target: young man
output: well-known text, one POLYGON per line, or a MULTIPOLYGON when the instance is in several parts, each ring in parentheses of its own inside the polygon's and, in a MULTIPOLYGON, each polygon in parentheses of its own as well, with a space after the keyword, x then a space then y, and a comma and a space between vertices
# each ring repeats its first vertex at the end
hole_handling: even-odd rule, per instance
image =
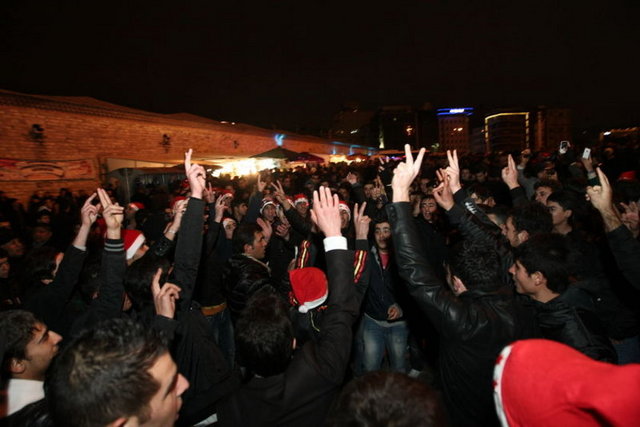
POLYGON ((409 332, 407 322, 403 319, 403 311, 398 302, 397 294, 402 286, 392 254, 392 246, 391 227, 388 221, 381 221, 374 225, 374 246, 370 249, 371 255, 367 260, 367 267, 369 275, 369 281, 363 304, 364 312, 359 333, 362 338, 364 346, 360 368, 365 372, 369 372, 380 369, 385 351, 389 360, 390 368, 395 371, 405 373, 407 369, 406 354, 408 336, 409 332))
POLYGON ((348 362, 352 338, 352 325, 358 313, 358 304, 354 293, 353 276, 353 254, 347 251, 346 239, 341 236, 337 195, 332 198, 329 188, 321 188, 319 197, 315 192, 312 214, 315 223, 325 236, 324 243, 328 265, 329 295, 326 310, 321 321, 318 339, 309 341, 294 353, 295 343, 293 331, 286 304, 272 292, 259 291, 248 304, 236 325, 236 345, 238 362, 245 370, 245 380, 242 386, 218 406, 218 418, 220 426, 308 426, 323 425, 325 416, 342 383, 348 362))
POLYGON ((190 384, 179 372, 169 353, 165 339, 151 328, 146 328, 138 323, 121 319, 114 319, 82 333, 63 350, 57 359, 47 382, 47 398, 52 416, 57 425, 74 427, 115 426, 174 426, 182 403, 181 396, 190 384))
POLYGON ((533 236, 515 250, 515 262, 510 271, 513 276, 517 292, 528 296, 535 301, 538 321, 543 337, 566 344, 597 360, 616 362, 616 355, 601 323, 595 314, 579 307, 583 300, 590 297, 586 292, 575 289, 570 293, 566 292, 569 285, 569 251, 563 236, 548 233, 533 236))
POLYGON ((23 310, 11 310, 0 313, 0 339, 5 347, 2 357, 2 374, 9 379, 7 388, 8 400, 8 416, 27 405, 44 398, 43 382, 45 378, 45 374, 53 358, 58 353, 58 345, 62 339, 60 335, 50 330, 31 313, 23 310))
MULTIPOLYGON (((395 242, 397 264, 402 278, 406 281, 410 293, 441 336, 439 366, 444 399, 453 425, 492 425, 497 423, 497 418, 492 402, 492 372, 495 359, 504 345, 516 339, 531 337, 535 332, 533 318, 516 302, 512 292, 502 280, 501 262, 495 247, 485 240, 477 242, 466 240, 459 251, 455 251, 450 265, 449 288, 438 278, 423 252, 423 248, 409 209, 409 188, 420 170, 424 149, 420 151, 415 163, 408 144, 405 148, 407 160, 396 167, 392 183, 393 193, 393 203, 386 206, 395 242)), ((445 183, 433 192, 442 192, 449 183, 445 183)), ((440 193, 437 198, 443 199, 440 193)))

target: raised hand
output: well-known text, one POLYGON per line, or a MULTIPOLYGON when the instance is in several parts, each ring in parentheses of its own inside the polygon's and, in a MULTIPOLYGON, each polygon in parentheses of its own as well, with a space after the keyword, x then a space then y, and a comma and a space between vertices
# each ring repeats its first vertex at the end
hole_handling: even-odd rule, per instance
POLYGON ((222 194, 216 199, 215 204, 215 209, 214 218, 215 222, 221 223, 223 217, 224 211, 228 209, 225 203, 227 196, 226 194, 222 194))
POLYGON ((406 144, 405 149, 406 160, 398 164, 394 171, 392 182, 393 196, 393 202, 410 202, 409 189, 413 181, 419 173, 423 158, 425 153, 425 149, 421 148, 416 159, 414 160, 411 151, 410 145, 406 144))
POLYGON ((621 216, 622 223, 629 229, 636 239, 640 233, 640 221, 639 206, 637 202, 630 202, 629 204, 619 203, 622 209, 621 216))
POLYGON ((436 171, 436 173, 441 182, 433 191, 433 195, 437 203, 444 209, 448 211, 453 207, 455 203, 452 191, 449 182, 449 177, 445 170, 441 169, 442 170, 436 171))
POLYGON ((266 241, 268 242, 270 239, 273 233, 273 229, 271 224, 263 219, 259 217, 256 221, 256 222, 261 228, 264 235, 266 241))
POLYGON ((86 200, 81 209, 81 220, 82 226, 89 227, 96 221, 99 210, 99 206, 93 206, 92 202, 98 194, 94 193, 86 200))
POLYGON ((593 206, 600 212, 614 210, 612 200, 612 191, 611 186, 606 176, 599 167, 596 171, 601 185, 591 186, 587 186, 587 196, 593 206))
POLYGON ((258 173, 257 182, 257 189, 258 193, 263 193, 267 183, 263 181, 262 180, 261 175, 262 174, 258 173))
POLYGON ((451 190, 454 194, 461 189, 460 178, 460 172, 459 163, 457 155, 457 150, 448 150, 446 152, 449 164, 445 170, 449 178, 449 183, 451 190))
POLYGON ((288 240, 290 236, 290 225, 287 223, 285 223, 284 222, 277 225, 275 232, 276 235, 286 240, 288 240))
POLYGON ((207 204, 211 204, 214 203, 216 194, 212 187, 211 183, 209 182, 206 187, 203 191, 203 193, 204 199, 207 204))
POLYGON ((97 193, 100 200, 100 204, 102 208, 102 215, 105 221, 107 228, 107 235, 109 238, 116 239, 120 238, 120 230, 124 217, 124 207, 119 206, 118 203, 112 203, 108 195, 104 189, 98 187, 97 193), (111 237, 109 231, 117 231, 117 237, 111 237))
POLYGON ((319 187, 321 188, 313 193, 313 207, 311 210, 311 218, 321 232, 327 237, 341 236, 341 223, 339 207, 339 198, 337 194, 331 196, 331 190, 326 187, 319 187))
POLYGON ((191 148, 185 153, 185 173, 188 179, 190 185, 191 193, 191 197, 201 199, 205 189, 206 177, 206 172, 203 167, 197 164, 192 164, 191 160, 193 151, 191 148))
POLYGON ((367 203, 365 201, 359 208, 357 202, 354 207, 354 225, 355 229, 356 239, 367 239, 369 231, 371 220, 368 216, 364 214, 366 207, 367 203))
POLYGON ((155 309, 157 315, 161 315, 168 318, 174 318, 175 314, 175 310, 176 300, 180 298, 179 294, 181 290, 177 285, 166 282, 160 289, 159 281, 162 274, 162 269, 159 267, 153 278, 151 286, 155 309))
POLYGON ((508 186, 510 190, 519 187, 518 178, 518 173, 516 165, 514 160, 512 156, 508 154, 508 162, 507 166, 503 168, 501 173, 502 179, 507 186, 508 186))

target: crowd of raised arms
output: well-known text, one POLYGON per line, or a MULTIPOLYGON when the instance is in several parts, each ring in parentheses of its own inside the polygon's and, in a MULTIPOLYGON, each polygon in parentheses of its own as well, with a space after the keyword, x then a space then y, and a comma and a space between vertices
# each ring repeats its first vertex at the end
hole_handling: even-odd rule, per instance
POLYGON ((638 152, 622 154, 608 148, 583 155, 572 150, 461 156, 454 151, 432 155, 406 147, 402 157, 264 171, 254 176, 213 178, 185 152, 185 179, 166 185, 139 183, 129 201, 116 182, 91 191, 61 189, 59 195, 35 192, 26 207, 0 190, 0 349, 2 357, 0 425, 17 426, 422 426, 459 426, 640 425, 640 348, 639 344, 640 270, 638 152))

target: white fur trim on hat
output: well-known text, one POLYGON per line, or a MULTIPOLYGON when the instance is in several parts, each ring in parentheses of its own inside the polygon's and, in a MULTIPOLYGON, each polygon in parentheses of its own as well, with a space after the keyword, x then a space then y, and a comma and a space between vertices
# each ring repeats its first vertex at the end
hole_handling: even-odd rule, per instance
POLYGON ((126 251, 126 259, 129 260, 133 257, 139 248, 144 244, 145 240, 145 236, 141 232, 136 238, 131 245, 126 251))
POLYGON ((325 293, 322 297, 313 301, 308 301, 304 303, 299 305, 298 310, 300 313, 304 314, 308 312, 308 311, 321 305, 324 303, 327 298, 328 294, 329 293, 325 293))

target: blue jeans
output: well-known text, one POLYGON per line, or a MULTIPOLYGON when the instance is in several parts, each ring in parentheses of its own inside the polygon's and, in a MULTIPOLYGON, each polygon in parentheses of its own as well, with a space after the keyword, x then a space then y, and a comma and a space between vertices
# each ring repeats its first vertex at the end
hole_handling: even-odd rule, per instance
POLYGON ((230 367, 234 367, 235 350, 235 346, 233 325, 231 321, 229 308, 225 308, 224 310, 211 316, 205 316, 211 327, 216 341, 219 347, 230 367))
POLYGON ((406 373, 407 369, 407 354, 408 328, 405 321, 399 321, 389 322, 376 320, 365 314, 362 319, 360 335, 362 339, 364 346, 362 353, 362 361, 361 365, 363 372, 368 372, 378 370, 381 368, 383 358, 386 350, 391 370, 406 373))

